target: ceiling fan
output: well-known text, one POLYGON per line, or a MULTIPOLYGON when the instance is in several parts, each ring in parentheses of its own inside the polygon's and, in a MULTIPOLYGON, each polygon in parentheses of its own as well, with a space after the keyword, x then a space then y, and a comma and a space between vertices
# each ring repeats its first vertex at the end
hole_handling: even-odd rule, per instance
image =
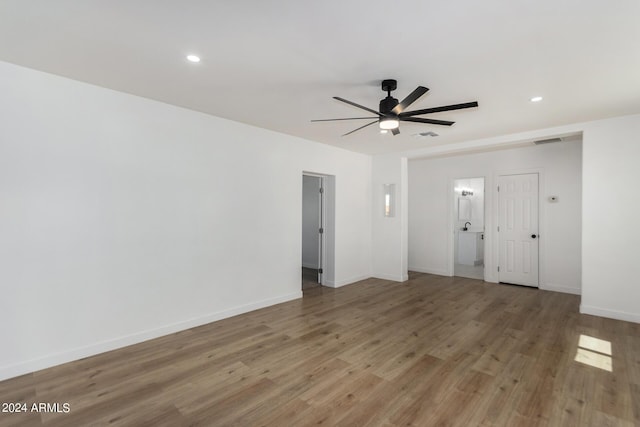
POLYGON ((379 106, 379 112, 340 97, 332 97, 335 99, 374 114, 374 117, 359 117, 328 119, 310 120, 314 122, 375 119, 371 122, 366 124, 341 136, 346 136, 378 122, 381 131, 391 131, 393 135, 399 134, 399 122, 402 121, 450 126, 456 122, 416 117, 415 116, 432 113, 470 108, 479 106, 477 101, 471 102, 444 106, 411 111, 405 111, 405 109, 428 91, 429 89, 420 85, 401 102, 391 96, 391 92, 397 88, 397 81, 392 79, 387 79, 382 81, 382 90, 387 92, 387 97, 381 100, 379 106))

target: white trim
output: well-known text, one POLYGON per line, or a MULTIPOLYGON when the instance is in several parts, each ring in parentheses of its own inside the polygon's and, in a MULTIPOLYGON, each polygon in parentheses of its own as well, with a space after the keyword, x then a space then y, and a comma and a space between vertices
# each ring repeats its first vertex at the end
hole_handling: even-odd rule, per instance
POLYGON ((319 173, 311 172, 309 172, 305 170, 303 170, 302 173, 304 175, 312 177, 323 178, 327 177, 329 175, 319 173))
POLYGON ((326 286, 334 288, 337 288, 355 283, 364 280, 368 279, 372 276, 366 275, 362 275, 364 276, 359 276, 352 278, 344 280, 335 281, 327 281, 323 284, 326 286))
MULTIPOLYGON (((453 215, 455 211, 454 206, 456 197, 455 192, 455 182, 456 178, 450 177, 448 185, 447 222, 447 228, 449 236, 447 240, 446 255, 447 253, 447 268, 442 275, 452 277, 455 273, 455 234, 454 225, 456 221, 454 220, 453 215)), ((431 273, 435 275, 439 273, 431 273)))
POLYGON ((608 318, 619 320, 632 322, 636 323, 640 323, 640 314, 606 309, 590 306, 586 306, 582 304, 580 306, 580 313, 585 314, 608 318))
POLYGON ((401 234, 400 249, 401 261, 400 265, 401 271, 401 282, 408 281, 408 264, 409 260, 408 251, 408 243, 409 239, 408 234, 408 220, 409 216, 408 209, 408 202, 409 194, 408 190, 409 186, 408 171, 409 166, 407 157, 402 157, 400 160, 400 190, 401 204, 400 211, 401 224, 400 222, 401 234))
MULTIPOLYGON (((335 259, 327 256, 328 246, 330 244, 334 245, 332 253, 335 253, 335 243, 333 238, 327 238, 328 234, 335 232, 331 228, 335 222, 335 196, 332 192, 336 187, 329 189, 328 180, 333 176, 330 175, 302 170, 302 175, 304 180, 304 176, 314 177, 320 179, 320 188, 322 189, 320 206, 321 210, 320 216, 321 222, 320 227, 324 230, 319 239, 320 248, 319 253, 319 266, 310 266, 302 263, 302 267, 317 269, 322 269, 323 273, 320 276, 320 285, 324 286, 335 287, 329 283, 334 283, 328 279, 329 273, 335 274, 335 259), (332 202, 333 209, 329 211, 328 204, 329 198, 332 198, 332 202), (331 214, 331 218, 327 217, 331 214)), ((301 240, 301 248, 302 246, 302 238, 301 240)))
POLYGON ((92 356, 131 345, 138 344, 142 342, 189 329, 248 312, 293 300, 302 298, 302 291, 296 292, 262 300, 195 318, 136 333, 113 339, 104 341, 63 352, 53 354, 40 358, 0 367, 0 380, 4 380, 69 362, 92 356))
MULTIPOLYGON (((412 159, 417 159, 441 156, 448 156, 460 154, 470 154, 507 148, 514 148, 524 146, 531 146, 535 140, 557 137, 567 137, 582 134, 588 125, 601 122, 609 119, 602 119, 589 122, 584 122, 536 130, 502 135, 450 144, 438 145, 426 148, 404 151, 397 154, 412 159)), ((632 114, 618 117, 628 117, 638 115, 632 114)))
POLYGON ((404 274, 397 276, 398 275, 380 274, 373 274, 373 276, 372 277, 380 279, 393 281, 398 282, 403 282, 408 280, 408 274, 404 274))
POLYGON ((325 177, 319 177, 319 184, 320 185, 319 192, 319 209, 320 221, 319 227, 324 231, 321 233, 319 233, 318 246, 319 244, 318 259, 318 274, 320 279, 319 284, 323 285, 325 281, 325 274, 320 272, 326 271, 326 268, 324 266, 324 261, 326 258, 326 249, 324 230, 326 227, 326 219, 325 221, 326 214, 325 201, 324 197, 325 177))
POLYGON ((565 293, 577 295, 581 295, 581 290, 582 289, 573 287, 560 285, 550 284, 540 284, 538 289, 549 291, 565 293))
POLYGON ((449 274, 449 272, 445 270, 440 269, 436 269, 425 267, 411 267, 410 266, 409 271, 411 271, 436 275, 450 277, 452 277, 452 274, 449 274))

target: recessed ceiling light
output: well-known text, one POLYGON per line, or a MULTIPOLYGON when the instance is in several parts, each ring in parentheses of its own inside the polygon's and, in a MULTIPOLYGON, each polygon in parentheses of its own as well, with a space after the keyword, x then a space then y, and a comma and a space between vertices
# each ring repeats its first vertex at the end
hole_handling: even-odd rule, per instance
POLYGON ((380 132, 381 134, 385 134, 388 133, 388 130, 384 129, 381 129, 380 132))
POLYGON ((201 58, 195 55, 188 55, 186 58, 187 60, 191 62, 196 63, 200 62, 201 58))
POLYGON ((540 102, 543 98, 540 96, 535 96, 530 99, 531 102, 540 102))

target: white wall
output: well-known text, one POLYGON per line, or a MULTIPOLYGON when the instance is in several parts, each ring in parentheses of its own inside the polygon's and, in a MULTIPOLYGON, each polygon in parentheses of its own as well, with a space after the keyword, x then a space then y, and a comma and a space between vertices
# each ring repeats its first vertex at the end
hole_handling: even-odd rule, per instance
POLYGON ((319 191, 321 178, 319 177, 304 175, 303 180, 302 213, 302 266, 315 269, 319 268, 318 262, 319 260, 319 238, 320 216, 320 210, 319 191))
POLYGON ((640 323, 640 225, 638 219, 640 200, 636 188, 640 178, 639 160, 640 156, 640 115, 591 122, 584 136, 583 159, 583 225, 582 232, 583 286, 581 312, 640 323))
POLYGON ((444 275, 451 275, 452 235, 456 223, 453 219, 454 208, 453 179, 467 177, 486 177, 485 212, 485 236, 487 248, 485 255, 485 279, 491 281, 497 281, 497 246, 495 229, 497 208, 496 181, 498 174, 513 173, 535 170, 540 172, 542 185, 540 191, 540 288, 580 294, 581 282, 581 143, 580 140, 468 155, 409 161, 409 254, 408 269, 444 275), (559 202, 552 204, 547 201, 549 195, 559 196, 559 202))
POLYGON ((404 281, 408 279, 407 270, 407 238, 406 234, 407 214, 407 160, 393 155, 373 156, 372 177, 372 216, 373 276, 389 280, 404 281), (384 184, 395 184, 396 195, 395 200, 395 217, 384 217, 384 184))
POLYGON ((370 157, 0 62, 0 265, 0 379, 6 378, 261 307, 300 297, 302 170, 332 175, 335 194, 335 248, 328 254, 335 260, 330 282, 336 287, 371 275, 371 161, 370 157), (265 185, 255 186, 256 176, 265 185))

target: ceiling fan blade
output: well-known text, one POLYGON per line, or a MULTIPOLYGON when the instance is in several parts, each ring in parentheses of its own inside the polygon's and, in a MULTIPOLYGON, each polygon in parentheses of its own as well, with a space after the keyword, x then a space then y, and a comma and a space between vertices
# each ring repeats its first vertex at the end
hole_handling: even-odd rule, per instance
POLYGON ((332 97, 335 99, 348 104, 364 110, 369 112, 378 116, 382 116, 383 115, 379 112, 363 106, 355 103, 353 102, 340 97, 332 97))
POLYGON ((391 129, 391 131, 394 136, 400 133, 399 128, 393 128, 395 129, 391 129))
POLYGON ((397 115, 401 113, 410 105, 427 92, 429 89, 425 87, 418 86, 414 91, 392 109, 391 112, 397 115))
POLYGON ((432 124, 450 126, 454 124, 455 122, 439 120, 423 118, 407 117, 399 117, 399 120, 404 121, 420 123, 432 124))
POLYGON ((356 118, 345 118, 325 119, 315 119, 310 121, 313 122, 320 122, 333 121, 352 120, 371 119, 378 119, 374 117, 358 117, 356 118))
POLYGON ((400 118, 405 117, 439 112, 445 111, 449 111, 462 109, 476 107, 478 106, 478 102, 474 101, 475 102, 463 103, 425 109, 403 112, 399 114, 400 118))
POLYGON ((341 136, 346 136, 351 134, 357 131, 378 122, 380 121, 376 119, 376 120, 358 128, 343 135, 341 136))

